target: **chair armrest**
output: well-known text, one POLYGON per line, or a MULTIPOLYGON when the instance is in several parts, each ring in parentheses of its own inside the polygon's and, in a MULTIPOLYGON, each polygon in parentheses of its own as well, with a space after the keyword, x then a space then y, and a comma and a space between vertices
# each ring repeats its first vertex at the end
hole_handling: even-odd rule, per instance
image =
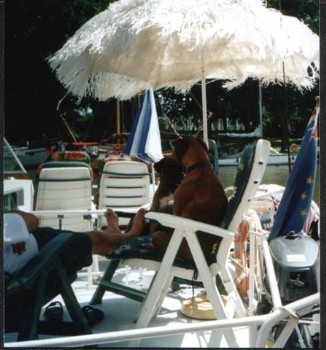
POLYGON ((73 233, 64 232, 52 239, 18 272, 8 284, 6 287, 6 291, 10 294, 14 294, 30 286, 42 273, 50 271, 51 267, 55 266, 54 262, 65 249, 69 246, 72 241, 73 237, 73 233))
POLYGON ((180 229, 186 233, 188 231, 194 232, 198 231, 202 231, 221 237, 226 238, 230 240, 233 240, 235 236, 235 233, 227 230, 220 227, 185 218, 169 214, 153 212, 149 212, 144 216, 148 219, 153 220, 158 222, 164 226, 176 229, 180 229))

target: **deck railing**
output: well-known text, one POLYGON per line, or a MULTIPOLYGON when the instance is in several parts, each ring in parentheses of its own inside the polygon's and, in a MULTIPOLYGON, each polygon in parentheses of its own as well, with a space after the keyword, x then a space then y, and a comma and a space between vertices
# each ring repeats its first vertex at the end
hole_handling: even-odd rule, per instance
MULTIPOLYGON (((283 347, 293 331, 300 323, 307 323, 300 318, 310 312, 314 307, 320 303, 320 293, 316 293, 285 305, 282 304, 269 247, 268 246, 267 237, 263 230, 250 230, 250 250, 255 251, 260 250, 260 254, 258 254, 258 265, 260 265, 262 258, 270 288, 270 293, 272 301, 272 312, 262 315, 253 315, 249 312, 250 316, 237 318, 202 322, 184 325, 173 325, 109 332, 87 335, 73 336, 29 341, 4 343, 4 347, 18 348, 27 347, 63 347, 61 346, 73 347, 114 343, 124 341, 130 341, 134 344, 145 338, 151 338, 183 334, 190 332, 198 332, 228 329, 234 329, 238 327, 248 327, 250 338, 249 342, 251 348, 265 348, 273 328, 281 322, 285 322, 286 325, 278 338, 273 345, 275 347, 283 347)), ((65 211, 34 211, 34 215, 50 215, 57 216, 60 221, 65 217, 81 216, 86 219, 97 218, 105 213, 105 210, 67 210, 65 211)), ((250 266, 250 278, 257 281, 257 277, 254 272, 259 266, 250 266)), ((248 293, 249 299, 254 297, 254 291, 249 289, 248 293)), ((258 277, 258 288, 264 288, 260 284, 258 277)), ((249 302, 249 311, 252 306, 249 302)), ((313 324, 316 322, 312 321, 309 323, 313 324)))

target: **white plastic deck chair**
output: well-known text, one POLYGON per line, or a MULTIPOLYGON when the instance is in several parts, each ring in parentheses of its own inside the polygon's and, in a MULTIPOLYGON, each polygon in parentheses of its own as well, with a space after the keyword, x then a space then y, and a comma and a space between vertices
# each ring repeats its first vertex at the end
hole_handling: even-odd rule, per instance
MULTIPOLYGON (((171 215, 151 212, 146 214, 146 218, 154 220, 167 227, 174 228, 174 233, 164 256, 151 252, 146 253, 139 245, 137 249, 127 249, 132 244, 128 242, 113 252, 108 254, 108 258, 112 259, 91 301, 92 304, 100 303, 106 290, 114 292, 143 302, 137 322, 137 328, 145 327, 149 324, 153 316, 158 312, 172 282, 176 278, 191 281, 195 271, 199 271, 197 281, 201 281, 213 306, 216 316, 220 319, 233 317, 235 310, 239 316, 245 316, 246 312, 228 267, 228 258, 235 234, 236 229, 240 222, 243 214, 248 208, 262 180, 268 160, 270 148, 270 143, 265 140, 259 140, 246 148, 242 157, 235 182, 236 191, 230 200, 223 224, 223 228, 171 215), (146 268, 157 272, 147 293, 120 285, 112 280, 115 271, 120 263, 128 266, 146 268), (205 257, 202 251, 196 235, 196 231, 204 231, 214 235, 219 239, 212 257, 205 257), (179 248, 183 238, 186 239, 193 254, 194 264, 187 264, 176 257, 179 248), (228 294, 229 303, 225 306, 216 283, 216 276, 219 275, 228 294), (229 312, 228 307, 235 301, 236 309, 229 312)), ((224 331, 230 346, 236 346, 235 338, 231 331, 224 331)))
MULTIPOLYGON (((121 161, 109 161, 105 163, 100 181, 99 190, 99 198, 98 209, 105 209, 109 208, 117 212, 123 212, 135 214, 141 207, 149 207, 151 199, 150 196, 150 177, 147 165, 145 163, 137 161, 121 161)), ((127 224, 130 219, 122 219, 118 223, 123 226, 127 224)), ((102 217, 99 223, 99 226, 106 226, 105 218, 102 217)))
MULTIPOLYGON (((93 229, 92 216, 83 217, 83 215, 71 217, 64 217, 61 211, 70 210, 89 210, 94 209, 94 205, 92 201, 92 185, 93 175, 92 170, 88 164, 81 162, 70 162, 50 162, 42 164, 40 172, 36 198, 35 209, 38 213, 41 211, 58 211, 57 217, 38 214, 40 221, 40 226, 64 229, 77 232, 88 232, 93 229)), ((99 275, 98 263, 97 256, 93 256, 93 266, 87 268, 88 284, 92 285, 92 274, 99 275)))
MULTIPOLYGON (((35 206, 35 210, 39 211, 44 210, 88 210, 92 209, 92 170, 87 164, 79 162, 50 162, 42 165, 40 172, 35 206)), ((42 216, 40 218, 40 226, 47 226, 55 228, 60 228, 74 231, 81 232, 90 230, 90 224, 88 220, 84 220, 79 217, 62 218, 61 223, 57 218, 42 216)))

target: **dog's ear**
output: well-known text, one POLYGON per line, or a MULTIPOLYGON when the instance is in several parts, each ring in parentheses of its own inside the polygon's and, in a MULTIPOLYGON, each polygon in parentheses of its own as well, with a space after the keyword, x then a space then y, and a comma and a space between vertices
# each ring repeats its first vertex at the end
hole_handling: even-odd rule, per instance
POLYGON ((196 140, 199 144, 200 145, 205 149, 208 154, 209 151, 207 145, 202 139, 198 138, 196 138, 196 140))
POLYGON ((179 163, 181 162, 184 155, 187 151, 189 147, 189 146, 188 142, 186 138, 181 138, 183 139, 178 139, 178 140, 174 142, 173 147, 174 145, 174 150, 175 158, 179 163))
POLYGON ((155 171, 159 173, 159 175, 162 169, 164 161, 165 163, 165 158, 163 158, 158 162, 154 163, 154 167, 155 171))

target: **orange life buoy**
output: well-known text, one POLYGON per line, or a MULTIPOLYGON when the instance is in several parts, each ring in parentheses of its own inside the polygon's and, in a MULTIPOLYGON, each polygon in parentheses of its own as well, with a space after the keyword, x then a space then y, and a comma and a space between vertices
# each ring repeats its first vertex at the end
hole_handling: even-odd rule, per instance
POLYGON ((238 227, 236 236, 234 242, 234 257, 238 263, 236 266, 236 272, 237 278, 235 279, 235 283, 239 292, 241 296, 246 297, 249 286, 249 277, 247 271, 248 267, 247 254, 247 242, 249 231, 249 223, 247 220, 243 219, 240 223, 238 227))

